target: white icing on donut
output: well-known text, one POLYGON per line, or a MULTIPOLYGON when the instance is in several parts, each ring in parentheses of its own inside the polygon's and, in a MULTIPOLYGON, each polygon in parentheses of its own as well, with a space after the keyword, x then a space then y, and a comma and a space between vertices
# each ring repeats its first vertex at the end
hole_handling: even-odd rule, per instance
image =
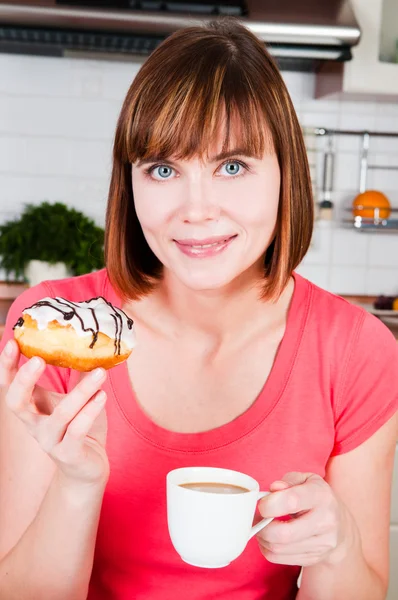
MULTIPOLYGON (((24 309, 23 313, 28 315, 37 322, 38 329, 44 330, 51 321, 56 321, 62 326, 71 325, 79 336, 90 336, 94 339, 90 347, 94 347, 99 331, 115 341, 115 354, 120 354, 120 340, 131 350, 135 345, 136 341, 133 322, 122 310, 113 306, 102 297, 95 298, 82 302, 74 302, 58 297, 54 298, 46 297, 30 307, 24 309)), ((15 327, 24 327, 22 318, 15 327)))

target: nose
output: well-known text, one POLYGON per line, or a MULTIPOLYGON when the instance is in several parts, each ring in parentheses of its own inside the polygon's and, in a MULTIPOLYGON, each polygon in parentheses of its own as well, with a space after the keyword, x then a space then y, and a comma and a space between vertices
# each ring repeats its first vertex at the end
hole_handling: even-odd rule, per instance
POLYGON ((218 220, 220 213, 220 208, 217 199, 206 184, 196 179, 187 183, 183 202, 181 208, 181 217, 184 222, 195 223, 211 220, 218 220))

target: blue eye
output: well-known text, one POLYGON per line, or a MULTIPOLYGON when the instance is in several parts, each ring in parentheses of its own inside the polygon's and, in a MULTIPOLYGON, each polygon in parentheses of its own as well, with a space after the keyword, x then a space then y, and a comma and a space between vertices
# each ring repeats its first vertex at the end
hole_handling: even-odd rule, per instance
POLYGON ((243 166, 240 162, 236 161, 228 161, 221 166, 221 172, 223 175, 238 175, 241 171, 243 166), (224 173, 223 171, 222 173, 222 169, 225 169, 224 173))
POLYGON ((165 165, 160 165, 153 167, 150 171, 151 174, 155 179, 160 180, 164 180, 170 178, 171 174, 173 173, 173 169, 169 166, 165 165))

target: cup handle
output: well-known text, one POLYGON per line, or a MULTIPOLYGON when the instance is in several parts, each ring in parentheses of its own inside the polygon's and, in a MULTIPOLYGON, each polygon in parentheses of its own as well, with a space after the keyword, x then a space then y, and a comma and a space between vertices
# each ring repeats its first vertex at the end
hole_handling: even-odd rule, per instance
MULTIPOLYGON (((273 518, 265 518, 261 520, 261 521, 251 528, 251 533, 250 531, 249 540, 273 520, 273 518)), ((258 500, 270 494, 270 492, 259 492, 258 496, 258 500)))

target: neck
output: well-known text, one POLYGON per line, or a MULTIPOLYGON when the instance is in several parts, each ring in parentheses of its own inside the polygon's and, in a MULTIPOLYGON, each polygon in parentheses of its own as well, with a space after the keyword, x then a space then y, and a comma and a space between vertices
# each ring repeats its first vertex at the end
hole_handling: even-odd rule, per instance
MULTIPOLYGON (((174 278, 172 274, 166 271, 161 282, 152 296, 152 302, 156 303, 153 309, 163 320, 164 325, 171 328, 176 332, 193 333, 225 341, 235 336, 237 331, 247 330, 258 326, 258 321, 260 314, 262 320, 272 322, 276 315, 280 315, 280 302, 273 302, 262 300, 261 296, 263 281, 258 273, 249 272, 244 274, 226 288, 198 292, 187 288, 174 278)), ((292 280, 287 287, 280 300, 284 303, 287 296, 287 308, 294 287, 292 280)))

